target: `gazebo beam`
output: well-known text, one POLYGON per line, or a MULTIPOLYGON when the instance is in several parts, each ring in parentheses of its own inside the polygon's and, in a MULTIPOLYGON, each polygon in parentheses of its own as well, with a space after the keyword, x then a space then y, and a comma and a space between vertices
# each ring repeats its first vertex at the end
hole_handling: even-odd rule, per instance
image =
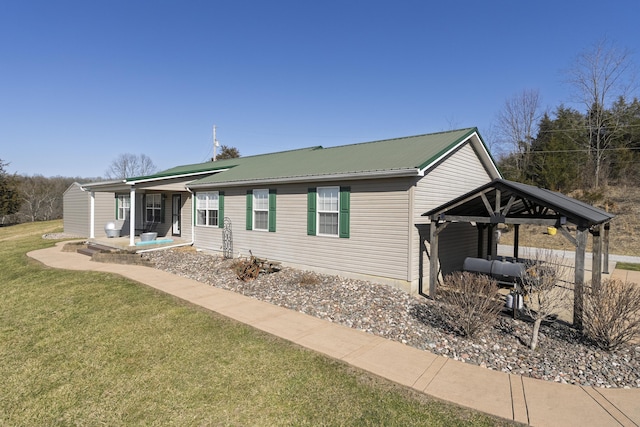
MULTIPOLYGON (((558 222, 558 218, 555 217, 539 218, 509 217, 508 216, 500 218, 502 219, 501 223, 510 224, 525 224, 536 225, 555 226, 558 222)), ((455 222, 465 222, 488 223, 486 224, 495 223, 496 216, 492 217, 490 216, 477 216, 455 215, 442 215, 434 217, 442 221, 455 222)))

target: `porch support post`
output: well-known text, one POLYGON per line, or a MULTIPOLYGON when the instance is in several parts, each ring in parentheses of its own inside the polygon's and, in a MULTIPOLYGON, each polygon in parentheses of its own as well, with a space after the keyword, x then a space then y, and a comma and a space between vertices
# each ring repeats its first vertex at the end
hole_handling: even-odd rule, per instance
POLYGON ((609 274, 609 242, 610 224, 608 221, 604 226, 603 248, 604 252, 604 261, 603 259, 604 264, 603 273, 605 274, 609 274))
POLYGON ((95 192, 91 191, 90 194, 90 211, 89 238, 95 238, 95 192))
POLYGON ((129 220, 130 230, 130 241, 129 246, 135 246, 135 235, 136 213, 136 209, 135 188, 132 184, 130 191, 130 216, 129 220))
POLYGON ((574 303, 573 324, 576 329, 582 329, 583 323, 583 309, 584 305, 583 301, 584 295, 584 278, 586 245, 588 236, 588 228, 580 226, 577 231, 576 238, 575 274, 574 287, 574 303))

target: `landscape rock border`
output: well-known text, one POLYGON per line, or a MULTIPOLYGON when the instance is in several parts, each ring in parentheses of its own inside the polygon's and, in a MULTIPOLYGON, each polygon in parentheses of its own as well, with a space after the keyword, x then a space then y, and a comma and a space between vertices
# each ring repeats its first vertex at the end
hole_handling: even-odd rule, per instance
POLYGON ((629 346, 613 352, 604 352, 586 341, 579 332, 561 323, 544 324, 541 328, 537 352, 527 348, 532 326, 523 320, 515 320, 508 315, 500 316, 498 322, 474 340, 459 336, 449 324, 446 306, 440 302, 409 294, 389 286, 335 276, 318 274, 287 268, 272 274, 261 274, 256 280, 245 282, 239 280, 230 268, 232 261, 213 254, 182 249, 150 252, 143 255, 157 268, 218 287, 393 340, 446 357, 490 369, 549 381, 586 386, 631 388, 640 386, 640 347, 629 346))

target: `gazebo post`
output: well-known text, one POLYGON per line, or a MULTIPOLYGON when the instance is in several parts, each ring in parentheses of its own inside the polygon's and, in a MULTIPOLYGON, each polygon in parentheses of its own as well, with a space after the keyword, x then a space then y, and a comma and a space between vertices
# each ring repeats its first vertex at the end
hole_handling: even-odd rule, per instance
POLYGON ((604 248, 604 258, 603 263, 604 261, 603 272, 605 274, 609 274, 609 243, 610 223, 608 222, 604 224, 603 250, 604 248))
POLYGON ((514 224, 514 251, 513 256, 515 260, 515 262, 518 262, 519 254, 519 232, 520 224, 514 224))
POLYGON ((575 267, 574 302, 573 325, 578 329, 582 329, 583 321, 584 278, 585 266, 585 258, 586 246, 588 235, 588 228, 579 225, 576 236, 576 246, 575 267))
POLYGON ((478 236, 477 243, 477 257, 480 258, 485 258, 484 253, 484 238, 485 224, 479 223, 477 223, 477 230, 478 236))
POLYGON ((430 271, 429 294, 429 298, 435 299, 436 293, 439 270, 439 256, 438 251, 439 235, 446 227, 449 223, 439 223, 437 218, 432 218, 430 228, 430 260, 429 267, 430 271))
POLYGON ((438 220, 432 220, 430 228, 430 273, 429 292, 429 296, 433 299, 435 299, 437 284, 437 277, 439 268, 438 245, 438 234, 437 230, 438 226, 438 220))
POLYGON ((602 274, 602 238, 603 224, 601 224, 596 226, 592 232, 593 236, 592 270, 592 286, 595 290, 600 288, 602 274))

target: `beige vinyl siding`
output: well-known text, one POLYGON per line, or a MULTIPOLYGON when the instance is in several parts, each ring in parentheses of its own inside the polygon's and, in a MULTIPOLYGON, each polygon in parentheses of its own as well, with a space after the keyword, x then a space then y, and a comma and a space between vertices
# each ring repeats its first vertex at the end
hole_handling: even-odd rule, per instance
MULTIPOLYGON (((433 169, 423 178, 417 182, 414 193, 415 197, 413 211, 413 220, 418 226, 412 228, 412 257, 411 280, 416 288, 421 274, 424 280, 423 288, 428 288, 429 264, 427 254, 422 255, 424 265, 420 266, 421 233, 428 252, 429 223, 429 219, 422 214, 474 189, 488 182, 492 179, 470 143, 465 143, 433 169)), ((442 234, 440 240, 440 255, 441 269, 443 273, 449 272, 461 267, 465 257, 475 255, 477 248, 477 229, 469 224, 450 224, 442 234)))
MULTIPOLYGON (((392 280, 407 281, 408 246, 410 214, 408 207, 408 190, 411 182, 407 179, 390 179, 386 180, 342 182, 326 182, 309 185, 302 184, 267 187, 277 190, 276 213, 277 223, 276 232, 245 230, 246 196, 247 187, 224 189, 225 195, 225 216, 232 220, 234 254, 247 256, 250 249, 257 257, 263 257, 301 267, 332 271, 338 274, 350 273, 359 275, 385 277, 392 280), (340 186, 350 186, 350 238, 344 238, 307 235, 307 192, 309 187, 340 186)), ((222 249, 222 228, 196 227, 196 246, 217 251, 222 249)), ((254 188, 268 188, 263 185, 254 188)))
MULTIPOLYGON (((88 238, 90 234, 90 207, 91 193, 82 190, 79 183, 73 183, 65 192, 63 196, 63 226, 65 232, 88 238)), ((100 237, 105 236, 104 226, 109 222, 115 221, 115 199, 113 193, 109 193, 95 192, 95 217, 94 232, 96 237, 100 237)))
MULTIPOLYGON (((116 215, 115 208, 115 198, 113 193, 109 193, 95 192, 95 236, 107 236, 104 230, 104 226, 109 222, 115 222, 116 215)), ((87 221, 89 221, 90 214, 87 214, 87 221)))
POLYGON ((63 222, 64 232, 84 237, 89 237, 89 193, 83 191, 78 183, 74 183, 63 193, 63 222))
POLYGON ((466 143, 453 153, 443 162, 437 166, 418 182, 415 193, 416 199, 414 204, 416 221, 424 221, 422 214, 478 187, 487 183, 492 179, 480 161, 472 145, 466 143))
POLYGON ((477 228, 468 223, 450 223, 440 236, 439 245, 439 254, 441 275, 445 275, 461 269, 465 258, 471 256, 475 257, 477 252, 477 228))
POLYGON ((181 195, 182 206, 181 211, 181 239, 191 240, 193 236, 193 201, 191 195, 188 193, 180 193, 181 195))

